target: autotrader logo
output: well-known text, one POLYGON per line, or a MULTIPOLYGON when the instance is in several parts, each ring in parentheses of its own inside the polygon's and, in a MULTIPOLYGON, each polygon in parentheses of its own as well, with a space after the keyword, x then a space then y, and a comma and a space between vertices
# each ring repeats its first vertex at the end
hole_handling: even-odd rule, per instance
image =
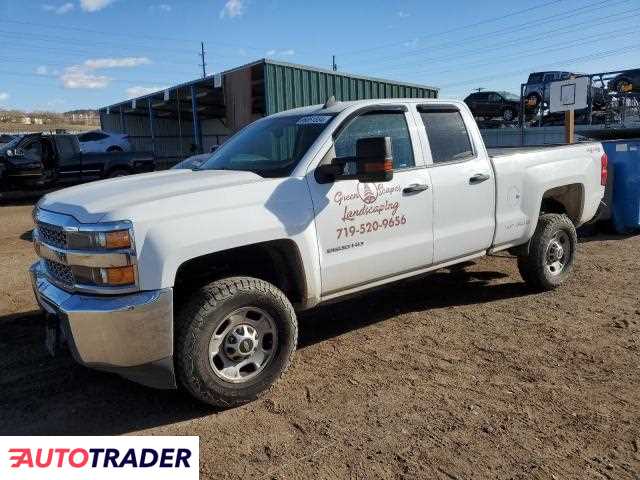
POLYGON ((120 479, 139 478, 168 479, 199 479, 199 437, 186 437, 124 436, 121 437, 0 437, 3 454, 0 464, 0 478, 14 478, 22 480, 39 479, 90 479, 116 478, 120 479))

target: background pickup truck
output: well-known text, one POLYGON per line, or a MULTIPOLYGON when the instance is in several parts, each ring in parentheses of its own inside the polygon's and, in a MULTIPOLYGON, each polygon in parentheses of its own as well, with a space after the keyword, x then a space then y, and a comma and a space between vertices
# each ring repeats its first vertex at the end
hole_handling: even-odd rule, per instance
POLYGON ((19 137, 0 147, 0 179, 1 191, 45 188, 91 181, 96 179, 117 177, 135 173, 154 171, 154 154, 142 152, 82 153, 77 137, 73 135, 43 135, 38 133, 19 137))
POLYGON ((31 267, 35 294, 41 307, 48 311, 47 344, 52 351, 65 342, 77 360, 86 365, 115 372, 141 383, 160 388, 181 386, 203 402, 227 407, 250 401, 269 389, 288 367, 297 344, 297 312, 375 287, 503 250, 516 254, 522 278, 534 289, 552 289, 566 281, 574 264, 577 244, 575 227, 593 218, 605 193, 607 158, 599 142, 551 148, 487 151, 469 109, 460 101, 415 99, 337 102, 289 111, 261 119, 236 134, 194 170, 174 170, 78 186, 45 196, 36 207, 34 241, 41 260, 31 267))

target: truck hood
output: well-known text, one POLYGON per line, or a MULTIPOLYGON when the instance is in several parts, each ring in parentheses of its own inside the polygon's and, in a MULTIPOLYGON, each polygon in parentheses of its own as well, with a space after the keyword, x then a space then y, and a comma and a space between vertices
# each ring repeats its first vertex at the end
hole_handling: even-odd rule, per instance
MULTIPOLYGON (((171 214, 178 215, 190 209, 198 208, 200 198, 206 206, 206 197, 210 200, 211 191, 229 191, 237 194, 239 190, 247 191, 249 185, 274 181, 250 172, 232 171, 216 171, 169 170, 165 171, 135 175, 94 182, 65 189, 46 195, 39 203, 39 207, 51 211, 71 215, 82 223, 91 223, 114 220, 134 220, 140 216, 171 214), (242 189, 234 188, 243 185, 242 189)), ((225 193, 225 199, 230 197, 225 193)))

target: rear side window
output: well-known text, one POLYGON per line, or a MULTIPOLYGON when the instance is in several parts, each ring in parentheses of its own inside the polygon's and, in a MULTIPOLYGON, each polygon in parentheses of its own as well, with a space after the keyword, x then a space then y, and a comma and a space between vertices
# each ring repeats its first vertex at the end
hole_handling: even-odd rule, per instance
POLYGON ((459 111, 453 108, 449 109, 438 109, 420 108, 420 114, 425 127, 431 151, 434 164, 463 161, 474 156, 473 150, 469 135, 462 117, 459 111))

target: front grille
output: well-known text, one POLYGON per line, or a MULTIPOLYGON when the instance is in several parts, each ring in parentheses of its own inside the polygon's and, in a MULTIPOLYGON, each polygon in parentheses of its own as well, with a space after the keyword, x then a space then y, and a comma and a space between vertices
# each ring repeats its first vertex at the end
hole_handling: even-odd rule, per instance
POLYGON ((74 282, 74 276, 71 267, 49 260, 45 259, 44 260, 47 271, 51 278, 64 285, 73 286, 74 282))
POLYGON ((60 248, 67 248, 67 236, 61 227, 56 226, 40 222, 37 223, 39 236, 43 242, 49 245, 60 248))

